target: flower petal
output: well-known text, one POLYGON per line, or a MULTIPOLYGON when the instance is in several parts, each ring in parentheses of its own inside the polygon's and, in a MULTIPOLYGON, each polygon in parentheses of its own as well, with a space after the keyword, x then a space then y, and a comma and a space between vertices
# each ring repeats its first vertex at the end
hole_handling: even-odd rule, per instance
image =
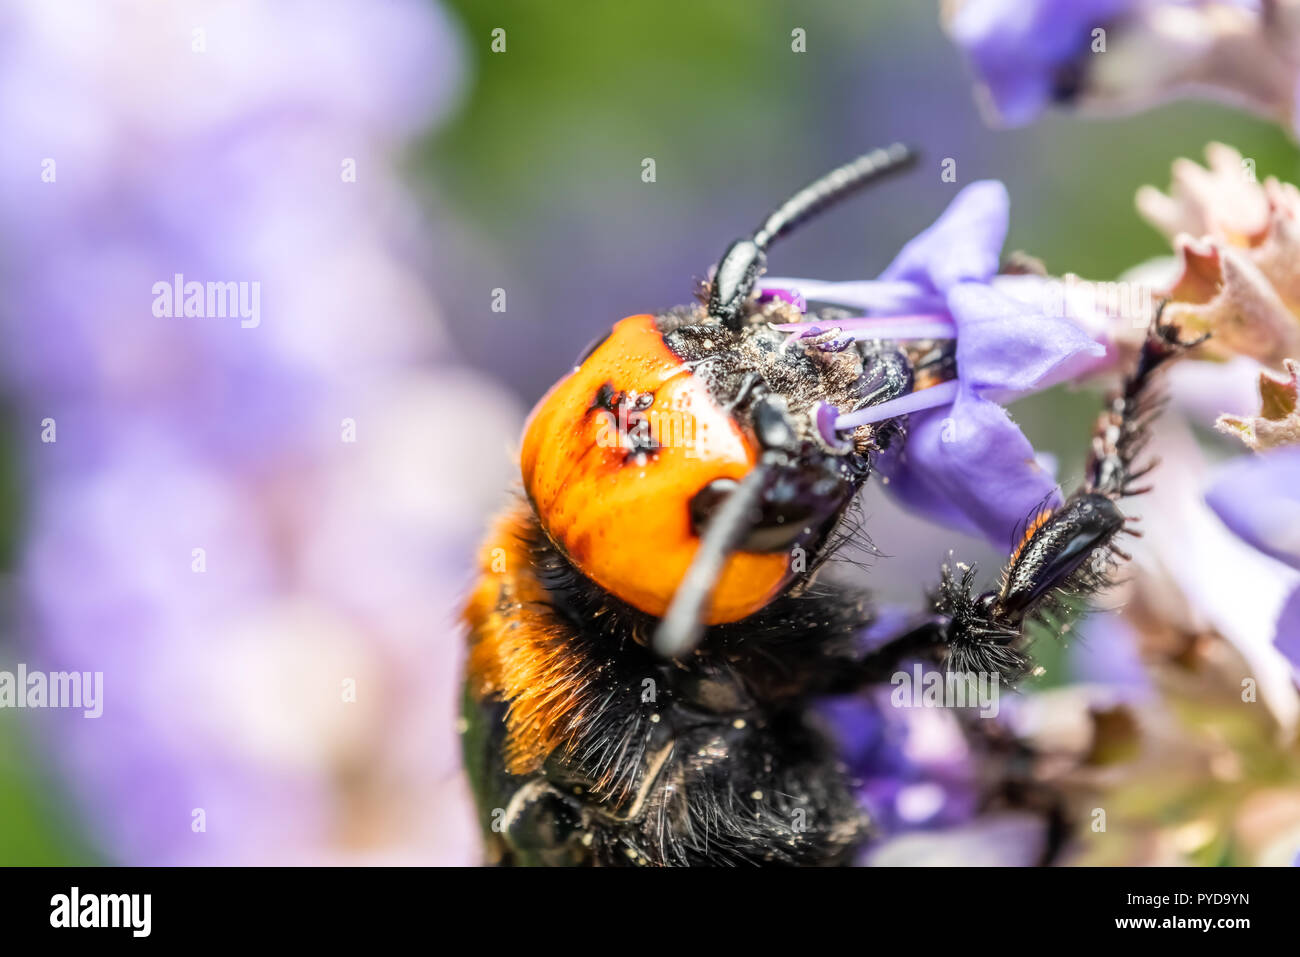
POLYGON ((1297 677, 1300 678, 1300 588, 1297 588, 1286 601, 1278 618, 1275 642, 1276 647, 1291 663, 1296 672, 1297 677))
POLYGON ((1210 507, 1235 534, 1260 551, 1295 568, 1300 568, 1300 448, 1292 447, 1239 458, 1224 466, 1205 497, 1210 507))
POLYGON ((1053 476, 1038 463, 1031 445, 1003 408, 964 389, 949 408, 911 415, 907 440, 902 450, 886 452, 878 461, 882 472, 888 477, 890 490, 905 506, 961 531, 983 535, 996 546, 1010 549, 1015 528, 1040 506, 1059 504, 1062 498, 1053 476))
POLYGON ((999 121, 1015 127, 1031 122, 1052 100, 1059 71, 1088 55, 1092 28, 1109 26, 1111 19, 1134 4, 1134 0, 970 0, 957 6, 946 24, 947 32, 968 57, 991 99, 999 121))
POLYGON ((904 834, 868 847, 864 862, 868 866, 954 866, 958 867, 985 866, 1032 866, 1040 862, 1047 845, 1046 823, 1042 817, 1019 811, 984 816, 966 825, 940 830, 904 834))
POLYGON ((1099 684, 1112 688, 1123 688, 1136 698, 1152 689, 1152 682, 1139 653, 1140 639, 1133 627, 1122 615, 1114 612, 1106 612, 1090 616, 1084 626, 1084 640, 1073 643, 1069 649, 1069 674, 1073 682, 1086 685, 1099 684))
POLYGON ((1288 378, 1279 379, 1262 370, 1258 377, 1258 415, 1241 416, 1229 414, 1219 415, 1216 424, 1220 431, 1236 435, 1250 448, 1255 451, 1300 444, 1300 362, 1286 358, 1282 362, 1288 378))
POLYGON ((960 377, 978 394, 1007 397, 1043 388, 1072 377, 1076 371, 1092 364, 1106 353, 1104 346, 1094 341, 1068 319, 1047 316, 981 283, 963 282, 952 288, 948 297, 951 312, 958 325, 957 362, 960 377))
POLYGON ((987 180, 973 183, 962 190, 935 223, 908 243, 879 277, 884 281, 907 281, 938 292, 945 292, 959 282, 968 280, 987 281, 996 273, 1009 222, 1009 196, 1002 182, 987 180))

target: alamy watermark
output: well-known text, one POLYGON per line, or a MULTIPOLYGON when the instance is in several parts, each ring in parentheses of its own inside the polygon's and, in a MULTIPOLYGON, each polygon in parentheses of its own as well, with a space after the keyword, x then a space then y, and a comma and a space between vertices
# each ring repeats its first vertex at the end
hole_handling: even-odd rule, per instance
POLYGON ((999 713, 1000 675, 986 672, 960 672, 927 670, 919 663, 913 666, 912 672, 900 671, 893 675, 890 682, 894 687, 890 694, 890 704, 897 708, 979 708, 980 718, 994 718, 999 713))
POLYGON ((103 711, 103 672, 55 672, 29 671, 26 665, 20 663, 13 672, 0 669, 0 708, 26 709, 31 708, 82 709, 85 718, 99 718, 103 711))
POLYGON ((653 408, 654 394, 649 392, 633 393, 612 395, 600 419, 596 440, 599 447, 624 449, 631 452, 651 451, 661 448, 682 448, 687 457, 698 457, 706 429, 689 410, 686 402, 675 402, 672 408, 661 410, 653 408))
POLYGON ((79 887, 73 885, 68 893, 51 896, 50 927, 55 928, 118 928, 130 930, 135 938, 148 937, 151 932, 151 893, 98 894, 81 892, 79 887))
POLYGON ((1155 312, 1154 296, 1151 287, 1142 283, 1127 281, 1096 282, 1081 279, 1072 273, 1060 279, 1053 278, 1045 281, 1042 307, 1044 314, 1057 319, 1094 312, 1129 321, 1136 327, 1143 328, 1150 324, 1155 312))
POLYGON ((260 281, 254 281, 186 281, 182 273, 176 273, 170 282, 163 280, 154 283, 151 290, 154 296, 152 307, 153 316, 161 318, 239 318, 241 328, 257 328, 260 324, 260 281))

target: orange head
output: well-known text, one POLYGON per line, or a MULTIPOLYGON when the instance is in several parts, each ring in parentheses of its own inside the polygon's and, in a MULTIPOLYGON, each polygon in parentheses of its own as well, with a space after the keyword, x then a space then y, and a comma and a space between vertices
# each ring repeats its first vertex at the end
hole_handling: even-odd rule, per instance
POLYGON ((739 487, 753 489, 743 509, 733 502, 735 527, 709 573, 701 616, 705 625, 736 621, 761 609, 815 563, 815 553, 868 472, 867 459, 850 443, 832 448, 816 429, 814 407, 821 399, 851 406, 860 402, 865 360, 856 349, 838 353, 783 347, 785 336, 767 325, 735 332, 699 312, 664 316, 638 315, 625 318, 536 406, 524 431, 521 458, 524 487, 547 534, 578 570, 620 600, 654 617, 664 617, 697 558, 706 529, 739 487))
POLYGON ((692 647, 704 625, 736 621, 763 609, 800 574, 814 570, 825 540, 869 472, 868 452, 887 443, 894 429, 862 426, 847 440, 833 429, 834 410, 855 410, 898 396, 912 388, 910 364, 897 349, 805 335, 790 341, 775 325, 800 321, 803 313, 788 303, 757 301, 753 293, 770 245, 820 210, 915 160, 910 150, 898 144, 865 154, 810 184, 773 211, 751 236, 733 242, 719 262, 709 287, 708 306, 626 317, 535 409, 524 434, 521 459, 525 489, 549 538, 585 576, 628 605, 660 619, 654 646, 665 655, 680 655, 692 647))

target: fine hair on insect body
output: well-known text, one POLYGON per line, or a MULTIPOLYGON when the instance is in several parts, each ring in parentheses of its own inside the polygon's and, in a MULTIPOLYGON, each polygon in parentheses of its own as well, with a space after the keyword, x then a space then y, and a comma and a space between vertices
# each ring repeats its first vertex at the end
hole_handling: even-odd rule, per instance
POLYGON ((852 332, 865 324, 836 302, 798 304, 758 288, 772 245, 822 210, 915 162, 914 152, 898 144, 864 154, 807 185, 726 250, 697 303, 621 319, 539 403, 525 428, 520 455, 524 494, 502 512, 484 548, 484 565, 465 611, 470 646, 464 702, 464 749, 491 861, 504 864, 848 864, 873 831, 833 745, 810 715, 818 697, 868 691, 910 661, 1014 683, 1031 670, 1027 631, 1032 625, 1061 633, 1081 604, 1108 586, 1127 554, 1115 543, 1134 529, 1120 502, 1141 492, 1143 442, 1158 405, 1150 388, 1157 369, 1189 346, 1157 313, 1133 367, 1099 417, 1082 483, 1069 497, 1028 514, 995 588, 978 592, 975 569, 953 559, 943 565, 926 613, 867 650, 859 637, 877 618, 864 586, 824 580, 816 574, 856 530, 849 516, 881 453, 907 447, 909 402, 944 395, 957 375, 952 336, 941 327, 904 340, 852 332), (665 443, 647 420, 689 409, 693 443, 665 443))

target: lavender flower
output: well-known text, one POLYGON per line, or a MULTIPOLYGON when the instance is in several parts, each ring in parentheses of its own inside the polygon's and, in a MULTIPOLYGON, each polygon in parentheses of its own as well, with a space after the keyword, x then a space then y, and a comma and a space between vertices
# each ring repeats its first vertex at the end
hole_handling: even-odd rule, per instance
POLYGON ((1277 621, 1277 633, 1275 644, 1278 650, 1290 661, 1298 676, 1300 676, 1300 588, 1297 588, 1286 601, 1277 621))
POLYGON ((1255 455, 1243 456, 1225 465, 1215 483, 1206 494, 1206 501, 1233 532, 1260 551, 1295 568, 1300 569, 1300 447, 1287 447, 1255 455))
POLYGON ((978 80, 981 103, 992 120, 1012 127, 1029 123, 1054 101, 1095 109, 1133 110, 1182 93, 1209 94, 1245 105, 1267 115, 1290 119, 1295 99, 1296 50, 1300 44, 1300 25, 1293 0, 972 0, 960 0, 945 6, 945 28, 970 61, 978 80))
POLYGON ((1040 862, 1048 846, 1047 824, 1040 816, 1022 812, 1007 812, 982 817, 966 825, 934 833, 909 833, 870 848, 863 862, 871 866, 914 866, 987 867, 1032 866, 1040 862))
POLYGON ((970 0, 954 5, 946 24, 949 34, 971 61, 996 116, 1007 125, 1022 125, 1031 121, 1052 101, 1069 95, 1081 63, 1088 55, 1093 30, 1107 25, 1119 15, 1132 9, 1140 0, 970 0))
POLYGON ((906 245, 877 281, 833 283, 777 278, 764 282, 764 288, 794 289, 807 298, 870 310, 874 317, 841 325, 848 334, 896 338, 915 337, 955 336, 958 379, 886 403, 840 416, 836 426, 845 429, 908 413, 908 438, 903 448, 885 453, 879 463, 893 493, 907 506, 960 530, 983 535, 998 546, 1007 546, 1015 526, 1037 507, 1061 500, 1054 478, 1039 464, 1031 445, 1000 403, 1064 381, 1106 351, 1066 318, 1049 317, 992 286, 1008 226, 1009 201, 1003 184, 985 180, 966 187, 932 226, 906 245))
POLYGON ((429 232, 393 172, 396 151, 453 103, 461 74, 457 36, 436 6, 421 2, 168 4, 82 2, 9 4, 0 15, 0 215, 7 234, 24 237, 3 250, 9 342, 2 373, 16 404, 33 488, 19 584, 24 604, 23 654, 34 667, 104 672, 104 715, 94 721, 53 712, 34 716, 103 855, 127 863, 319 863, 388 860, 470 863, 478 855, 454 729, 461 643, 453 615, 485 512, 507 480, 509 464, 496 438, 515 431, 518 413, 498 389, 456 366, 443 345, 437 311, 416 269, 429 232), (228 316, 165 317, 151 308, 155 285, 179 273, 196 282, 258 283, 262 312, 253 325, 228 316))
MULTIPOLYGON (((856 788, 859 799, 873 821, 874 843, 916 830, 948 828, 964 824, 975 816, 978 801, 975 756, 951 710, 892 707, 888 688, 874 693, 825 699, 818 709, 821 718, 828 726, 856 788)), ((860 637, 862 650, 867 653, 903 632, 913 621, 913 614, 904 606, 886 605, 878 608, 875 622, 860 637)))
POLYGON ((823 716, 831 722, 860 799, 875 824, 878 840, 913 830, 952 827, 970 820, 976 815, 978 778, 973 754, 956 715, 950 710, 930 708, 895 708, 889 703, 889 689, 883 689, 874 695, 831 702, 823 707, 823 716))
MULTIPOLYGON (((1261 552, 1296 569, 1300 569, 1300 447, 1289 446, 1259 454, 1242 457, 1226 465, 1206 495, 1206 501, 1223 522, 1240 538, 1261 552)), ((1292 663, 1300 676, 1300 587, 1287 600, 1278 619, 1275 645, 1292 663)))

